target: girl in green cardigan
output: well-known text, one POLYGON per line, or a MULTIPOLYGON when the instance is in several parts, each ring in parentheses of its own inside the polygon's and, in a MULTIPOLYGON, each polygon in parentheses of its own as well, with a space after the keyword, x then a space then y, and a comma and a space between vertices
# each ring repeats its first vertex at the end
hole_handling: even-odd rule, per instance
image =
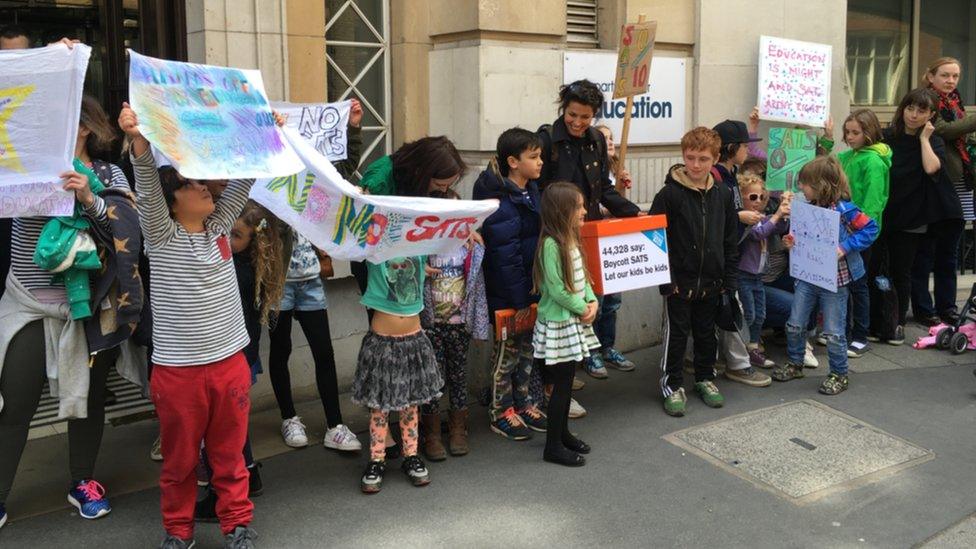
POLYGON ((542 227, 533 270, 534 293, 541 294, 533 337, 534 357, 544 362, 548 383, 553 386, 548 409, 547 437, 543 458, 547 461, 569 466, 585 466, 585 460, 581 454, 589 453, 590 447, 570 433, 567 428, 571 389, 574 371, 593 349, 601 347, 592 327, 598 306, 596 297, 591 287, 580 247, 580 229, 586 214, 583 198, 577 187, 569 182, 552 183, 542 196, 541 215, 542 227))
MULTIPOLYGON (((889 146, 883 142, 880 122, 874 112, 868 109, 856 109, 846 119, 843 127, 844 141, 851 148, 838 154, 838 158, 849 181, 852 202, 877 223, 880 232, 883 212, 888 201, 889 189, 889 171, 891 166, 892 152, 889 146)), ((865 276, 851 283, 850 290, 852 301, 851 326, 847 355, 853 359, 864 355, 868 349, 868 334, 871 316, 871 306, 869 296, 869 284, 877 275, 886 253, 885 249, 873 246, 862 253, 867 269, 865 276)))

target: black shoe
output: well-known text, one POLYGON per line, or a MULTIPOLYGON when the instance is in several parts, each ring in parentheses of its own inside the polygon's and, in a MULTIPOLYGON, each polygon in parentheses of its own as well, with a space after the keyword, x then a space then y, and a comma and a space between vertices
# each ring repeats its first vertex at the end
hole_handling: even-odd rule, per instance
POLYGON ((402 456, 402 449, 400 443, 396 443, 392 446, 387 446, 385 449, 385 459, 388 461, 398 459, 402 456))
POLYGON ((194 520, 198 522, 213 523, 218 522, 217 514, 215 508, 216 508, 217 496, 214 490, 209 486, 205 488, 206 494, 204 498, 196 501, 195 507, 194 520))
MULTIPOLYGON (((933 315, 927 315, 923 316, 915 317, 916 322, 926 327, 930 327, 935 326, 943 322, 943 321, 939 316, 933 315)), ((950 322, 946 322, 946 324, 951 324, 950 322)))
POLYGON ((263 491, 263 485, 259 470, 263 466, 261 462, 255 462, 247 469, 249 473, 249 498, 253 498, 262 495, 263 491))
POLYGON ((404 459, 401 468, 413 485, 418 487, 425 486, 430 483, 429 473, 423 460, 417 454, 404 459))
POLYGON ((545 450, 543 456, 544 461, 558 464, 570 467, 580 467, 586 464, 585 458, 581 455, 572 451, 567 450, 563 453, 551 453, 545 450))
POLYGON ((942 312, 938 318, 941 322, 951 326, 955 326, 959 321, 960 317, 958 313, 953 310, 942 312))
POLYGON ((385 475, 385 462, 381 461, 369 461, 364 472, 361 482, 361 491, 367 494, 378 493, 381 489, 384 473, 385 475))
POLYGON ((577 438, 574 438, 568 442, 564 440, 563 445, 566 448, 574 452, 581 454, 589 454, 591 451, 591 447, 583 441, 577 438))
POLYGON ((224 547, 227 549, 254 549, 255 546, 254 541, 257 537, 257 533, 246 525, 239 525, 231 532, 225 535, 225 540, 224 547))

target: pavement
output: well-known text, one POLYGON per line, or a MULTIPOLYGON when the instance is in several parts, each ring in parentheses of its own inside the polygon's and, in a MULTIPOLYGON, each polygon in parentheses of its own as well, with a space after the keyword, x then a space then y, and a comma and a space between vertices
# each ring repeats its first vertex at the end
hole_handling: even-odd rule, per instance
MULTIPOLYGON (((665 416, 657 390, 661 347, 630 352, 639 369, 632 373, 610 372, 610 380, 593 380, 580 373, 587 385, 575 395, 590 413, 570 427, 594 448, 585 467, 573 470, 541 461, 544 434, 525 442, 510 442, 488 431, 486 408, 473 405, 470 455, 429 465, 433 481, 427 488, 412 488, 392 461, 381 494, 364 496, 357 487, 366 455, 340 454, 318 446, 292 451, 281 443, 276 410, 253 414, 251 430, 257 456, 263 461, 264 494, 255 499, 255 527, 261 547, 547 547, 551 545, 633 547, 976 547, 976 476, 973 472, 976 407, 975 353, 955 356, 940 350, 915 350, 908 346, 875 345, 867 356, 851 360, 851 389, 831 398, 816 391, 827 369, 824 348, 815 349, 822 364, 805 378, 764 388, 752 388, 720 378, 717 383, 728 400, 724 409, 709 409, 689 391, 689 413, 681 419, 665 416)), ((163 536, 155 484, 159 466, 147 459, 156 423, 147 421, 107 427, 97 478, 109 488, 114 512, 99 521, 84 521, 65 503, 66 443, 63 435, 29 442, 8 507, 12 521, 0 531, 0 547, 156 547, 163 536)), ((300 405, 313 441, 324 433, 321 406, 314 402, 300 405)), ((196 530, 197 548, 221 547, 218 526, 201 523, 196 530)), ((365 414, 350 405, 343 413, 365 443, 365 414)), ((909 342, 923 333, 920 326, 909 326, 909 342)), ((772 360, 782 360, 783 349, 769 348, 772 360)))

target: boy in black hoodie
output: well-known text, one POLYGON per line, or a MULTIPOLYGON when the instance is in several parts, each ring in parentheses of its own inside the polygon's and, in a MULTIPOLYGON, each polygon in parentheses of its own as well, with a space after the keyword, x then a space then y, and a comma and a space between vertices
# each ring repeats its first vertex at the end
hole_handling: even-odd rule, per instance
POLYGON ((715 328, 716 316, 723 293, 732 293, 736 286, 735 270, 737 263, 737 216, 730 190, 712 177, 711 170, 719 155, 721 140, 717 132, 704 127, 698 127, 685 134, 680 143, 685 164, 672 167, 662 188, 654 199, 649 213, 667 215, 667 235, 671 283, 661 287, 667 316, 661 385, 666 413, 673 416, 684 416, 687 400, 683 387, 683 356, 689 334, 694 336, 695 389, 707 406, 718 408, 724 405, 724 399, 713 382, 717 343, 715 328))

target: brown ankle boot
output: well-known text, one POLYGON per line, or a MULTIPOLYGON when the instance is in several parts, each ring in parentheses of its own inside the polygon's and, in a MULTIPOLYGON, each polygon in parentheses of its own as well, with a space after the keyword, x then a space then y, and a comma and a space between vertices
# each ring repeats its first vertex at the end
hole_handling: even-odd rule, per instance
POLYGON ((465 410, 449 411, 449 449, 452 456, 461 456, 466 455, 469 451, 467 426, 468 410, 464 409, 465 410))
POLYGON ((424 438, 424 453, 430 461, 442 461, 446 459, 447 455, 441 439, 441 423, 439 414, 423 414, 421 419, 424 438))

